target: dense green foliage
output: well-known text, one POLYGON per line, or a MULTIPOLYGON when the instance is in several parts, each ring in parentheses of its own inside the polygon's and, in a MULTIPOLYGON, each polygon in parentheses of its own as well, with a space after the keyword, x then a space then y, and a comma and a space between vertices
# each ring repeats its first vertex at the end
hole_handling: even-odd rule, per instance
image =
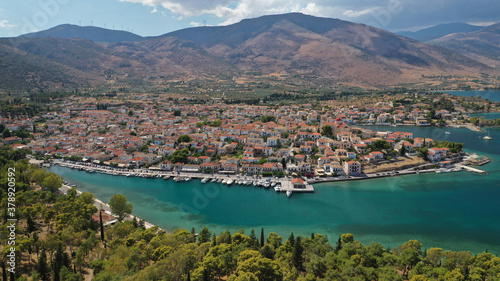
POLYGON ((500 118, 498 119, 487 119, 483 116, 479 117, 474 116, 470 118, 470 122, 475 125, 484 126, 500 126, 500 118))
POLYGON ((461 152, 465 144, 461 143, 457 143, 448 141, 435 141, 434 143, 436 147, 445 147, 450 149, 450 152, 455 153, 461 152))

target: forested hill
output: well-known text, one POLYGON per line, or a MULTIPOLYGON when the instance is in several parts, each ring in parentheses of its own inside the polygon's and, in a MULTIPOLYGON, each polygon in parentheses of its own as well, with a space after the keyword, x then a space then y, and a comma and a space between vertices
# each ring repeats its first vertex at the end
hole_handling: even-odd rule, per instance
MULTIPOLYGON (((178 229, 171 233, 166 233, 156 228, 145 229, 139 221, 128 221, 104 228, 99 222, 97 209, 93 204, 93 195, 89 193, 78 195, 74 188, 65 194, 56 191, 62 181, 57 175, 46 172, 22 159, 28 151, 13 151, 5 147, 0 150, 0 181, 1 209, 7 210, 7 187, 11 177, 7 172, 14 167, 16 184, 15 199, 17 224, 15 249, 16 259, 14 280, 184 280, 227 280, 232 281, 255 280, 267 281, 284 280, 490 280, 500 280, 500 258, 488 252, 474 255, 467 251, 456 252, 435 248, 424 249, 422 244, 415 240, 411 240, 393 249, 388 249, 376 242, 365 245, 356 240, 352 234, 345 234, 331 241, 324 235, 312 233, 310 237, 296 236, 282 237, 268 229, 257 229, 249 233, 240 232, 211 233, 209 229, 191 230, 178 229)), ((8 255, 11 249, 2 238, 2 254, 3 280, 10 280, 6 269, 10 268, 8 255)), ((9 231, 6 226, 9 214, 4 211, 0 230, 2 237, 7 237, 9 231)))

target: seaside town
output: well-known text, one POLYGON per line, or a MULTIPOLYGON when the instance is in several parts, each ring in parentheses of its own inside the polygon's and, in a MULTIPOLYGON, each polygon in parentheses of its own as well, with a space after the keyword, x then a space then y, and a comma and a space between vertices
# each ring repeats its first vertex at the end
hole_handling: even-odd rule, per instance
MULTIPOLYGON (((405 126, 454 126, 482 130, 469 122, 468 112, 455 109, 470 104, 465 103, 457 96, 445 95, 431 99, 432 105, 421 102, 421 97, 427 98, 425 94, 414 94, 387 96, 371 103, 363 98, 343 101, 332 100, 302 104, 249 105, 228 103, 215 99, 200 103, 190 103, 189 99, 180 100, 149 94, 142 94, 100 99, 76 96, 50 101, 60 109, 29 117, 22 115, 1 118, 3 137, 0 144, 19 149, 29 149, 35 159, 91 172, 103 172, 115 175, 171 178, 177 181, 201 178, 202 182, 213 181, 255 185, 274 188, 287 193, 314 191, 310 183, 324 181, 360 179, 410 173, 451 171, 466 168, 478 172, 482 171, 458 163, 484 164, 488 159, 468 156, 462 150, 463 144, 433 140, 431 136, 417 137, 404 130, 405 126), (370 130, 368 125, 392 125, 395 132, 370 130)), ((480 102, 480 107, 495 110, 498 105, 494 102, 480 102)), ((442 134, 449 134, 445 127, 441 127, 442 134)))

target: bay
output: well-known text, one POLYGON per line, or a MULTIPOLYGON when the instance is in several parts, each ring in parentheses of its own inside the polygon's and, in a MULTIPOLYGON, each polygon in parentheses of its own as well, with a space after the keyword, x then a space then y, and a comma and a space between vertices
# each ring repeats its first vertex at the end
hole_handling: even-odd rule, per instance
POLYGON ((452 95, 465 97, 466 96, 480 96, 491 101, 500 101, 500 91, 496 91, 490 90, 492 91, 443 91, 441 92, 452 94, 452 95))
POLYGON ((448 140, 465 143, 466 150, 490 157, 494 162, 482 167, 490 175, 481 175, 465 172, 414 175, 357 181, 315 184, 316 193, 312 194, 294 194, 289 198, 272 190, 245 186, 228 186, 216 183, 201 184, 198 179, 187 182, 175 182, 171 180, 135 178, 88 173, 61 167, 52 167, 48 170, 59 174, 83 191, 90 192, 107 203, 114 193, 124 194, 134 206, 133 214, 170 231, 180 227, 189 230, 193 227, 198 231, 205 226, 217 234, 228 229, 233 232, 244 228, 247 234, 253 229, 258 232, 262 226, 267 234, 272 231, 287 237, 293 231, 295 235, 326 234, 333 243, 343 233, 353 233, 356 239, 364 243, 379 242, 386 247, 394 247, 411 239, 416 239, 423 243, 425 248, 436 247, 453 250, 465 250, 477 253, 485 250, 500 255, 500 206, 498 202, 500 195, 500 151, 499 147, 500 129, 494 127, 488 132, 494 139, 489 141, 481 139, 487 133, 480 133, 460 128, 404 127, 368 126, 372 130, 410 131, 417 137, 430 137, 436 140, 448 140), (452 134, 445 134, 445 130, 452 134))

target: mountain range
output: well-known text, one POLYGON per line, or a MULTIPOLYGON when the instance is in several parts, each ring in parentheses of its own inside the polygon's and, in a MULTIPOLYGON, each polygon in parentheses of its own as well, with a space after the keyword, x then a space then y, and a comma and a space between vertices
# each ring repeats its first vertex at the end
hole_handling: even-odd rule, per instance
POLYGON ((403 36, 423 42, 431 41, 432 40, 437 39, 444 36, 456 33, 466 33, 476 31, 485 27, 481 26, 476 26, 464 23, 449 23, 445 24, 441 24, 423 29, 416 31, 404 31, 396 32, 396 34, 403 36))
MULTIPOLYGON (((362 87, 379 87, 404 83, 423 83, 422 77, 436 75, 454 75, 466 77, 478 77, 480 73, 490 75, 499 75, 492 62, 471 56, 472 46, 465 52, 452 51, 456 40, 468 41, 464 37, 451 39, 447 41, 436 39, 436 45, 424 43, 377 28, 336 19, 315 17, 296 13, 250 18, 228 26, 187 28, 155 37, 141 37, 129 32, 108 30, 95 27, 82 27, 71 25, 63 25, 44 31, 28 34, 15 38, 0 38, 0 86, 5 90, 26 90, 34 87, 45 88, 124 83, 129 80, 162 79, 175 76, 185 79, 192 77, 221 76, 228 78, 254 71, 265 74, 277 73, 290 77, 311 77, 332 83, 339 82, 362 87)), ((494 28, 478 30, 476 35, 485 45, 488 40, 488 33, 498 31, 494 28)), ((496 47, 494 42, 489 46, 490 52, 496 47)))

